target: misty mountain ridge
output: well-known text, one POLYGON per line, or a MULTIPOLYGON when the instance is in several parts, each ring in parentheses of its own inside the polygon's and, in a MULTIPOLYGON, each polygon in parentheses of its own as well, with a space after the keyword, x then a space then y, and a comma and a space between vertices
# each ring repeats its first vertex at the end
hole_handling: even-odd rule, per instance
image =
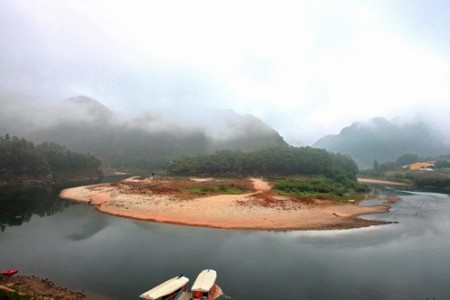
POLYGON ((125 119, 95 99, 84 96, 77 96, 58 103, 51 107, 31 105, 36 111, 31 123, 26 113, 20 114, 20 106, 14 111, 15 119, 6 124, 2 124, 2 130, 13 135, 20 135, 36 142, 51 141, 65 146, 74 151, 93 154, 102 160, 105 167, 138 169, 147 168, 161 168, 168 160, 185 155, 208 153, 224 149, 249 151, 272 146, 288 145, 276 131, 256 117, 248 115, 240 115, 230 110, 225 111, 213 110, 205 111, 202 117, 189 116, 189 112, 179 112, 175 110, 171 112, 152 111, 144 112, 135 118, 125 119))
POLYGON ((80 96, 76 97, 73 97, 66 100, 67 109, 69 109, 72 115, 75 111, 78 116, 82 116, 90 118, 90 121, 102 124, 110 122, 114 116, 114 113, 107 107, 96 100, 85 96, 80 96))
POLYGON ((376 160, 381 163, 388 161, 394 161, 403 154, 416 154, 423 157, 433 156, 450 153, 450 146, 445 140, 444 136, 440 133, 431 125, 421 120, 417 120, 408 122, 392 121, 380 117, 374 118, 367 122, 356 122, 349 126, 342 129, 340 133, 336 135, 328 135, 320 138, 312 147, 322 148, 333 152, 337 152, 349 155, 363 168, 371 168, 374 160, 376 160))

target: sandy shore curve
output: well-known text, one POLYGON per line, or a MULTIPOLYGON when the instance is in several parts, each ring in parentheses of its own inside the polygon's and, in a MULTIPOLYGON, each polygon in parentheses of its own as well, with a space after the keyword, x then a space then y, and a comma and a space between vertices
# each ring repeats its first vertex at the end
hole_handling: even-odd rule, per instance
MULTIPOLYGON (((382 213, 389 211, 389 206, 385 205, 369 206, 360 206, 353 204, 337 204, 330 201, 318 200, 308 204, 285 197, 278 196, 275 201, 265 202, 258 197, 271 189, 270 183, 261 179, 252 178, 253 186, 256 191, 244 194, 232 195, 217 195, 201 197, 190 199, 177 199, 170 195, 164 195, 148 193, 123 193, 115 186, 111 184, 101 184, 64 189, 60 194, 61 198, 90 204, 102 212, 117 216, 148 221, 197 226, 230 229, 279 230, 313 230, 357 228, 383 224, 388 222, 360 219, 362 215, 382 213)), ((136 178, 130 178, 135 182, 140 182, 136 178)))

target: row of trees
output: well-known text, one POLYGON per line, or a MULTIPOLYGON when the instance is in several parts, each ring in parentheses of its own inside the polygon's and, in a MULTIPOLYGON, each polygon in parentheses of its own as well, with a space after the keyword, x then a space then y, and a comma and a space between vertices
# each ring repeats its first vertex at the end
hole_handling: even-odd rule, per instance
POLYGON ((275 176, 298 175, 324 175, 338 181, 355 181, 358 168, 355 162, 347 156, 339 154, 333 154, 324 150, 307 147, 275 147, 258 150, 253 152, 231 151, 219 151, 213 154, 190 157, 184 157, 170 162, 166 168, 169 173, 177 175, 211 175, 234 176, 275 176))
POLYGON ((100 161, 93 156, 72 152, 66 148, 58 144, 45 142, 38 145, 24 139, 25 138, 11 137, 7 134, 4 136, 0 136, 0 180, 7 181, 19 179, 34 179, 38 180, 61 179, 71 174, 81 174, 91 177, 98 177, 101 175, 100 166, 100 161))

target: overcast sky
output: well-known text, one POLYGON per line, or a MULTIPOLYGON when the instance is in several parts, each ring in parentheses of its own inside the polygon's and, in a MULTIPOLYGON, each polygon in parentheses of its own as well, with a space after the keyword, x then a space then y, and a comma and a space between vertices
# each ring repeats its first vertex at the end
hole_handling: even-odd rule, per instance
POLYGON ((31 1, 1 0, 0 6, 0 88, 2 93, 20 93, 38 101, 51 102, 82 94, 95 98, 116 111, 131 115, 144 111, 175 109, 193 117, 205 108, 231 109, 239 113, 255 115, 276 129, 291 143, 311 143, 324 134, 336 133, 354 121, 365 120, 378 116, 389 118, 401 117, 407 119, 419 113, 445 125, 450 114, 450 1, 442 0, 304 1, 218 1, 76 0, 37 0, 31 1))

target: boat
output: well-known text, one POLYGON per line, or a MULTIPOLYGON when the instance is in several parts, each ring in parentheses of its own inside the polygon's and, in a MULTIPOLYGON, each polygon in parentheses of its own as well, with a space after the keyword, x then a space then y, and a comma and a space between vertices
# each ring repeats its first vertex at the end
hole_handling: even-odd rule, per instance
POLYGON ((16 269, 9 269, 4 271, 0 274, 7 276, 12 276, 16 274, 17 272, 18 274, 18 270, 16 269))
POLYGON ((144 293, 139 296, 143 299, 156 300, 174 300, 179 299, 181 295, 187 292, 189 279, 181 274, 181 275, 175 277, 166 281, 159 285, 144 293))
POLYGON ((215 290, 216 286, 215 284, 217 277, 217 271, 210 269, 206 269, 201 272, 196 279, 191 289, 192 293, 192 300, 210 300, 214 299, 215 290))

